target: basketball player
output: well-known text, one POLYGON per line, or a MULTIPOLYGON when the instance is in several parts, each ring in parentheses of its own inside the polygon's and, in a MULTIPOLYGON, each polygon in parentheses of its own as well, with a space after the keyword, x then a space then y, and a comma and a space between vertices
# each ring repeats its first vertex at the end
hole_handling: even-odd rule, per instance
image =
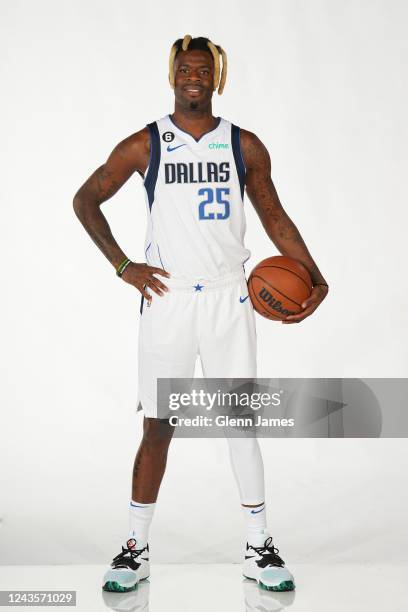
MULTIPOLYGON (((144 411, 143 438, 134 463, 130 515, 130 530, 121 551, 113 560, 103 580, 103 589, 122 592, 136 588, 138 582, 149 576, 148 532, 165 468, 168 448, 174 429, 167 420, 158 418, 156 387, 157 378, 193 377, 196 355, 200 355, 204 377, 256 378, 256 334, 254 312, 248 296, 247 284, 243 264, 251 255, 244 245, 245 221, 243 200, 245 189, 268 235, 280 252, 303 263, 310 272, 314 287, 301 312, 286 318, 285 324, 298 323, 311 314, 327 295, 328 287, 295 226, 283 209, 270 176, 270 160, 267 150, 256 135, 212 114, 212 94, 217 88, 220 95, 226 83, 227 59, 224 50, 206 38, 186 36, 173 44, 170 55, 169 80, 175 95, 174 112, 148 125, 119 143, 102 166, 93 173, 75 195, 73 208, 86 230, 123 280, 137 288, 141 294, 139 342, 139 405, 144 411), (99 206, 117 192, 136 170, 144 179, 148 225, 145 246, 146 262, 138 263, 129 260, 114 238, 99 206)), ((228 438, 231 463, 238 486, 247 532, 244 574, 270 590, 290 590, 294 588, 294 580, 275 547, 266 525, 263 463, 257 438, 228 438)))

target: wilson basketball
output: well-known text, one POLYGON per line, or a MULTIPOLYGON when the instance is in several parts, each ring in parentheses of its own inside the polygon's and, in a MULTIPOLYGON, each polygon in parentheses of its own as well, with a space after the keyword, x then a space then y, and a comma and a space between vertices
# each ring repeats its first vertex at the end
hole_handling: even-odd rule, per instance
POLYGON ((292 314, 296 314, 302 310, 301 303, 311 295, 312 283, 308 270, 299 262, 291 258, 283 256, 274 256, 261 261, 252 271, 248 280, 249 295, 254 308, 260 315, 272 320, 281 320, 292 314))

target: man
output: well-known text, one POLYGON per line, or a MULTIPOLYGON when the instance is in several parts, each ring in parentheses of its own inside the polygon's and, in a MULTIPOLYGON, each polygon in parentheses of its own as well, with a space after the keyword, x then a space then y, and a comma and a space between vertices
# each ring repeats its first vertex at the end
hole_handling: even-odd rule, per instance
MULTIPOLYGON (((114 559, 104 578, 103 589, 114 591, 132 590, 149 575, 148 534, 174 428, 164 419, 157 418, 156 378, 192 378, 197 354, 201 357, 204 377, 256 377, 256 336, 254 312, 250 300, 244 299, 248 292, 243 265, 250 255, 243 243, 245 224, 243 198, 245 189, 261 220, 266 232, 281 253, 302 262, 310 272, 314 287, 300 314, 288 316, 283 324, 298 323, 311 314, 326 296, 328 287, 295 226, 283 209, 270 176, 270 160, 267 150, 256 136, 212 114, 212 96, 215 89, 221 94, 226 82, 227 66, 225 52, 206 38, 192 38, 188 35, 173 44, 170 55, 169 80, 175 94, 175 113, 150 124, 118 144, 104 164, 93 173, 75 195, 74 209, 82 224, 124 281, 136 287, 142 293, 139 341, 139 405, 144 411, 144 434, 134 465, 130 511, 130 531, 122 550, 114 559), (146 263, 131 263, 114 239, 100 205, 116 193, 136 170, 144 178, 148 223, 145 247, 146 263)), ((228 438, 231 462, 238 486, 247 529, 244 574, 270 590, 293 590, 294 580, 279 556, 266 527, 263 464, 257 438, 228 438)))

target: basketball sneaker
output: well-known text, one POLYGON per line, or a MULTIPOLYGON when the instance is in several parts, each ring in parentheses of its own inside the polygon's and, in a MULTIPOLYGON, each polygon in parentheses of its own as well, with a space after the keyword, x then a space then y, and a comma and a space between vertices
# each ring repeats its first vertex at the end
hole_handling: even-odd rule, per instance
POLYGON ((149 577, 150 570, 149 557, 149 547, 147 543, 145 547, 138 549, 136 540, 133 537, 126 541, 126 547, 122 546, 122 552, 115 557, 112 562, 109 570, 105 573, 103 581, 103 590, 114 592, 128 592, 136 589, 139 581, 144 580, 149 577))
POLYGON ((292 575, 285 566, 284 562, 278 554, 279 550, 273 546, 273 539, 265 529, 259 538, 259 545, 246 545, 245 559, 243 569, 243 573, 244 577, 257 581, 260 587, 272 591, 291 591, 295 589, 294 579, 292 575))

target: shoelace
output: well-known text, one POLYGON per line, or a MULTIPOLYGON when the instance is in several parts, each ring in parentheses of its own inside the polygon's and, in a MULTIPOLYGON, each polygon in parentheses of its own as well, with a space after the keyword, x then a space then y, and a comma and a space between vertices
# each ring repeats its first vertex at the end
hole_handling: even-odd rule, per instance
POLYGON ((140 563, 136 560, 141 554, 144 551, 148 549, 147 546, 142 549, 138 549, 132 550, 123 546, 122 547, 122 552, 117 555, 113 560, 111 566, 114 569, 123 568, 127 569, 130 568, 136 570, 140 567, 140 563))
POLYGON ((264 543, 264 547, 256 547, 252 546, 248 547, 256 551, 262 558, 262 559, 256 561, 257 565, 262 568, 269 566, 275 566, 282 567, 284 566, 284 562, 278 554, 280 550, 273 546, 272 541, 272 537, 269 537, 264 543))

